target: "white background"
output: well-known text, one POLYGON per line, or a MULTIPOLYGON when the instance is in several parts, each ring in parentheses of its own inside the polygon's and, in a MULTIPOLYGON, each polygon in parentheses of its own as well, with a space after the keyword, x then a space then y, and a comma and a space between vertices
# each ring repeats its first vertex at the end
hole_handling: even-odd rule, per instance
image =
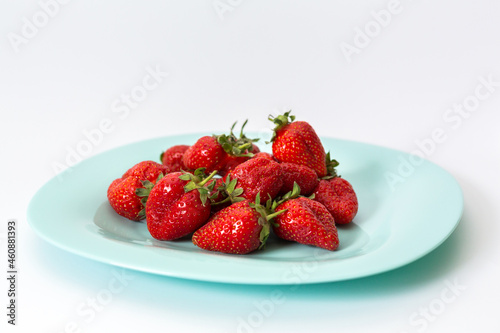
MULTIPOLYGON (((17 219, 19 227, 18 326, 6 325, 7 284, 3 277, 0 284, 1 328, 13 332, 70 332, 73 325, 82 332, 127 332, 155 330, 178 332, 298 332, 492 332, 500 329, 497 300, 500 296, 499 209, 500 40, 500 2, 496 1, 259 1, 92 1, 74 0, 54 7, 54 1, 0 1, 0 59, 1 165, 0 222, 17 219), (99 310, 83 315, 77 312, 109 289, 109 283, 120 269, 66 253, 42 240, 28 227, 25 209, 36 190, 56 174, 56 165, 65 164, 69 149, 76 149, 85 139, 84 132, 97 128, 103 119, 112 120, 113 127, 91 148, 88 157, 128 143, 156 137, 201 131, 225 132, 235 120, 249 119, 248 130, 261 132, 271 128, 266 116, 292 109, 299 119, 309 121, 320 135, 386 146, 408 152, 423 150, 418 143, 428 142, 435 130, 445 132, 441 141, 427 146, 426 157, 455 176, 464 191, 465 211, 459 227, 442 246, 416 262, 392 272, 347 282, 302 286, 296 290, 277 286, 243 286, 196 282, 126 271, 127 285, 99 310), (127 114, 114 112, 123 95, 138 90, 149 68, 169 73, 127 114), (455 104, 479 102, 458 118, 453 109, 455 104), (482 78, 496 83, 489 90, 483 85, 480 101, 476 96, 482 78), (283 293, 283 299, 266 310, 274 290, 283 293), (50 3, 51 16, 44 13, 40 4, 50 3), (239 325, 243 319, 253 325, 245 330, 239 325), (348 43, 355 53, 347 54, 348 43), (360 35, 366 28, 371 36, 360 35)), ((6 270, 6 236, 2 226, 1 267, 6 270)))

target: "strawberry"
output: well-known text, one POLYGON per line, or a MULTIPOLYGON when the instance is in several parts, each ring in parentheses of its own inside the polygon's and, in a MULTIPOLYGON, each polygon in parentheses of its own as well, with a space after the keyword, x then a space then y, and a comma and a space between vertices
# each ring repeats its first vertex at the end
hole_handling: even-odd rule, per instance
POLYGON ((186 150, 183 159, 185 166, 189 169, 205 168, 207 174, 217 169, 219 174, 223 176, 240 164, 253 157, 253 152, 259 152, 258 147, 253 143, 259 139, 251 139, 246 137, 243 133, 244 128, 247 122, 246 120, 242 126, 239 138, 233 133, 236 122, 232 125, 229 135, 223 134, 221 135, 205 136, 201 138, 192 146, 186 150))
POLYGON ((307 196, 312 194, 319 182, 316 172, 312 169, 306 166, 293 163, 284 162, 280 164, 283 174, 283 185, 280 191, 280 194, 283 195, 293 190, 294 183, 297 183, 299 185, 302 195, 307 196))
POLYGON ((183 161, 183 157, 185 152, 189 147, 188 145, 176 145, 169 148, 164 152, 160 155, 160 159, 163 165, 167 166, 168 170, 168 173, 181 171, 182 170, 188 170, 188 168, 184 165, 183 161))
POLYGON ((153 188, 150 193, 146 205, 146 217, 148 229, 153 238, 160 240, 172 240, 180 238, 193 232, 204 224, 208 219, 210 215, 210 204, 207 200, 210 192, 213 188, 205 186, 215 174, 215 171, 209 176, 204 178, 204 169, 197 169, 194 174, 186 172, 177 172, 171 173, 162 178, 153 188))
POLYGON ((107 193, 108 200, 113 209, 120 215, 134 221, 139 221, 144 219, 144 200, 140 198, 146 195, 137 195, 137 191, 145 187, 150 189, 157 180, 159 176, 167 173, 167 167, 153 161, 143 161, 135 165, 126 171, 122 177, 113 181, 108 188, 107 193))
POLYGON ((207 174, 219 169, 227 154, 217 140, 217 138, 212 136, 203 136, 196 141, 196 143, 189 147, 185 152, 183 156, 183 162, 186 168, 193 170, 204 168, 207 174))
POLYGON ((206 250, 234 254, 246 254, 254 251, 263 248, 270 232, 270 220, 281 212, 271 213, 269 209, 269 204, 265 207, 260 204, 260 196, 257 196, 255 203, 245 200, 231 205, 213 215, 208 222, 193 234, 192 240, 195 245, 206 250))
POLYGON ((254 144, 252 144, 252 150, 251 148, 252 153, 250 153, 250 150, 246 149, 243 153, 243 155, 233 155, 229 153, 227 155, 224 161, 223 161, 221 169, 219 170, 219 174, 223 176, 227 175, 227 174, 237 166, 253 157, 252 154, 259 153, 260 153, 260 151, 258 147, 254 144))
POLYGON ((263 158, 253 158, 239 165, 233 170, 229 174, 230 177, 237 180, 236 189, 242 189, 241 197, 249 200, 253 202, 260 191, 260 197, 274 199, 279 192, 283 184, 282 171, 279 163, 263 158))
POLYGON ((326 153, 320 139, 310 124, 304 121, 294 121, 296 116, 291 116, 289 111, 277 117, 270 116, 269 120, 273 121, 276 125, 271 141, 273 154, 276 159, 280 162, 285 162, 294 163, 307 166, 314 170, 320 178, 327 175, 326 160, 326 153))
POLYGON ((326 249, 332 251, 337 249, 339 245, 339 241, 338 234, 334 219, 327 209, 321 203, 302 196, 298 196, 298 192, 294 189, 293 194, 276 206, 275 210, 285 210, 282 214, 276 217, 273 226, 273 230, 277 236, 283 239, 326 249))
POLYGON ((258 152, 257 154, 256 152, 252 158, 264 158, 269 160, 276 161, 272 154, 265 152, 258 152))
POLYGON ((356 194, 351 184, 346 180, 338 176, 332 178, 320 180, 318 185, 314 191, 314 200, 323 204, 334 217, 336 224, 346 224, 351 222, 357 213, 358 209, 358 202, 356 194))

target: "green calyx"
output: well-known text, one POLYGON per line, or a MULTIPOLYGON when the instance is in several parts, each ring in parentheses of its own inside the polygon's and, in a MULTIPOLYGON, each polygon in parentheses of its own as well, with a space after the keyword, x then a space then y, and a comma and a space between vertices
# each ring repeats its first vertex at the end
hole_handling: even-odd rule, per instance
POLYGON ((286 201, 296 198, 300 196, 300 192, 301 190, 299 185, 295 182, 294 182, 292 190, 288 192, 279 198, 279 200, 275 200, 273 204, 274 204, 274 209, 279 205, 285 202, 286 201))
POLYGON ((280 115, 276 117, 269 115, 268 119, 273 122, 276 126, 273 130, 273 134, 271 139, 269 142, 265 142, 268 143, 273 142, 276 138, 276 132, 288 124, 294 121, 296 116, 290 115, 291 111, 291 110, 287 112, 286 112, 282 115, 280 115))
POLYGON ((198 190, 202 204, 205 206, 206 203, 209 198, 210 194, 213 190, 215 185, 215 181, 208 183, 216 175, 217 171, 213 171, 210 175, 206 176, 205 173, 205 168, 198 168, 193 173, 187 172, 183 172, 183 174, 179 176, 179 179, 184 180, 189 182, 184 186, 184 190, 186 193, 194 190, 198 190))
POLYGON ((252 157, 255 155, 252 153, 253 149, 253 142, 259 141, 259 139, 253 139, 246 137, 243 131, 248 121, 246 119, 241 128, 239 136, 237 138, 233 131, 235 126, 237 122, 233 123, 233 124, 230 130, 230 134, 228 135, 225 134, 214 136, 222 147, 228 154, 239 157, 252 157))
POLYGON ((339 164, 338 160, 332 159, 331 160, 330 153, 329 151, 326 155, 325 159, 327 171, 327 175, 321 178, 322 179, 330 179, 332 178, 339 177, 341 176, 337 174, 336 168, 339 164))
POLYGON ((155 182, 156 183, 153 183, 148 180, 141 180, 142 188, 138 188, 135 190, 135 194, 142 199, 139 201, 142 203, 143 209, 138 213, 138 217, 142 219, 146 216, 145 211, 146 203, 148 199, 150 193, 155 184, 164 177, 163 173, 160 173, 157 178, 155 182))
MULTIPOLYGON (((295 182, 294 183, 292 190, 288 192, 273 202, 273 209, 274 209, 279 205, 289 200, 297 198, 301 196, 300 193, 301 190, 299 185, 295 182)), ((311 200, 315 198, 315 194, 314 193, 309 196, 305 198, 311 199, 311 200)))
POLYGON ((260 244, 259 249, 263 249, 270 234, 271 224, 275 225, 273 221, 274 218, 279 215, 286 211, 286 209, 276 212, 275 209, 277 205, 270 197, 263 206, 260 202, 260 191, 256 197, 255 201, 253 203, 249 203, 250 207, 254 209, 260 216, 258 222, 262 227, 259 238, 260 240, 260 244))
POLYGON ((244 190, 241 188, 236 188, 237 183, 237 179, 231 179, 229 175, 226 178, 216 190, 209 198, 213 205, 218 205, 223 204, 230 201, 232 203, 240 202, 246 199, 240 196, 244 190), (223 193, 226 198, 221 201, 217 202, 213 202, 217 197, 219 193, 223 193))

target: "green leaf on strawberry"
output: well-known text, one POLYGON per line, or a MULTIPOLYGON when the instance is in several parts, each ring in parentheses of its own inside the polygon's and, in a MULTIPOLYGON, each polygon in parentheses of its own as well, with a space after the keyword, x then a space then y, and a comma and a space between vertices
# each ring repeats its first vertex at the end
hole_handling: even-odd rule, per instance
POLYGON ((339 164, 340 163, 336 160, 331 158, 330 156, 330 152, 329 151, 326 155, 325 159, 327 171, 327 175, 321 178, 322 179, 328 179, 336 177, 340 176, 337 173, 336 168, 339 164))
POLYGON ((137 215, 141 218, 145 218, 146 214, 145 213, 145 209, 148 198, 151 191, 155 184, 164 177, 163 173, 160 173, 154 183, 148 180, 141 180, 142 188, 137 188, 135 191, 136 195, 142 199, 140 201, 143 207, 141 211, 137 215))
POLYGON ((184 191, 187 192, 194 190, 198 191, 203 205, 205 205, 216 182, 212 182, 207 185, 208 182, 216 175, 217 171, 213 171, 210 175, 206 176, 205 173, 205 168, 199 168, 194 171, 194 173, 184 172, 178 178, 188 182, 184 187, 184 191))
POLYGON ((224 134, 215 136, 215 137, 226 153, 233 156, 240 157, 252 157, 255 155, 251 152, 255 149, 253 143, 259 141, 259 138, 253 139, 248 138, 244 133, 244 128, 249 120, 245 120, 241 128, 239 136, 237 138, 233 131, 235 126, 237 122, 233 123, 229 135, 224 134))

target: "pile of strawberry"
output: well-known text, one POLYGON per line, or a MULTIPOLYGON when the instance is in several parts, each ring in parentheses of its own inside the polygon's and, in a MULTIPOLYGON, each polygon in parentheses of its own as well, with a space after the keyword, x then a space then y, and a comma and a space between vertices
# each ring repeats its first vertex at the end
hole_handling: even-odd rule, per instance
POLYGON ((271 231, 280 238, 333 251, 339 247, 337 225, 350 223, 357 213, 358 203, 356 195, 350 183, 336 174, 337 161, 330 159, 313 127, 305 121, 295 121, 295 117, 286 112, 282 115, 268 117, 276 125, 272 138, 272 154, 260 151, 255 144, 258 140, 249 138, 243 133, 245 122, 238 137, 233 133, 234 125, 228 135, 203 136, 191 146, 177 145, 169 148, 160 156, 162 164, 152 161, 143 161, 133 166, 120 178, 113 181, 108 189, 107 196, 112 208, 120 215, 137 222, 145 218, 149 232, 156 240, 171 241, 192 234, 192 242, 202 249, 226 253, 245 254, 263 248, 271 231))

